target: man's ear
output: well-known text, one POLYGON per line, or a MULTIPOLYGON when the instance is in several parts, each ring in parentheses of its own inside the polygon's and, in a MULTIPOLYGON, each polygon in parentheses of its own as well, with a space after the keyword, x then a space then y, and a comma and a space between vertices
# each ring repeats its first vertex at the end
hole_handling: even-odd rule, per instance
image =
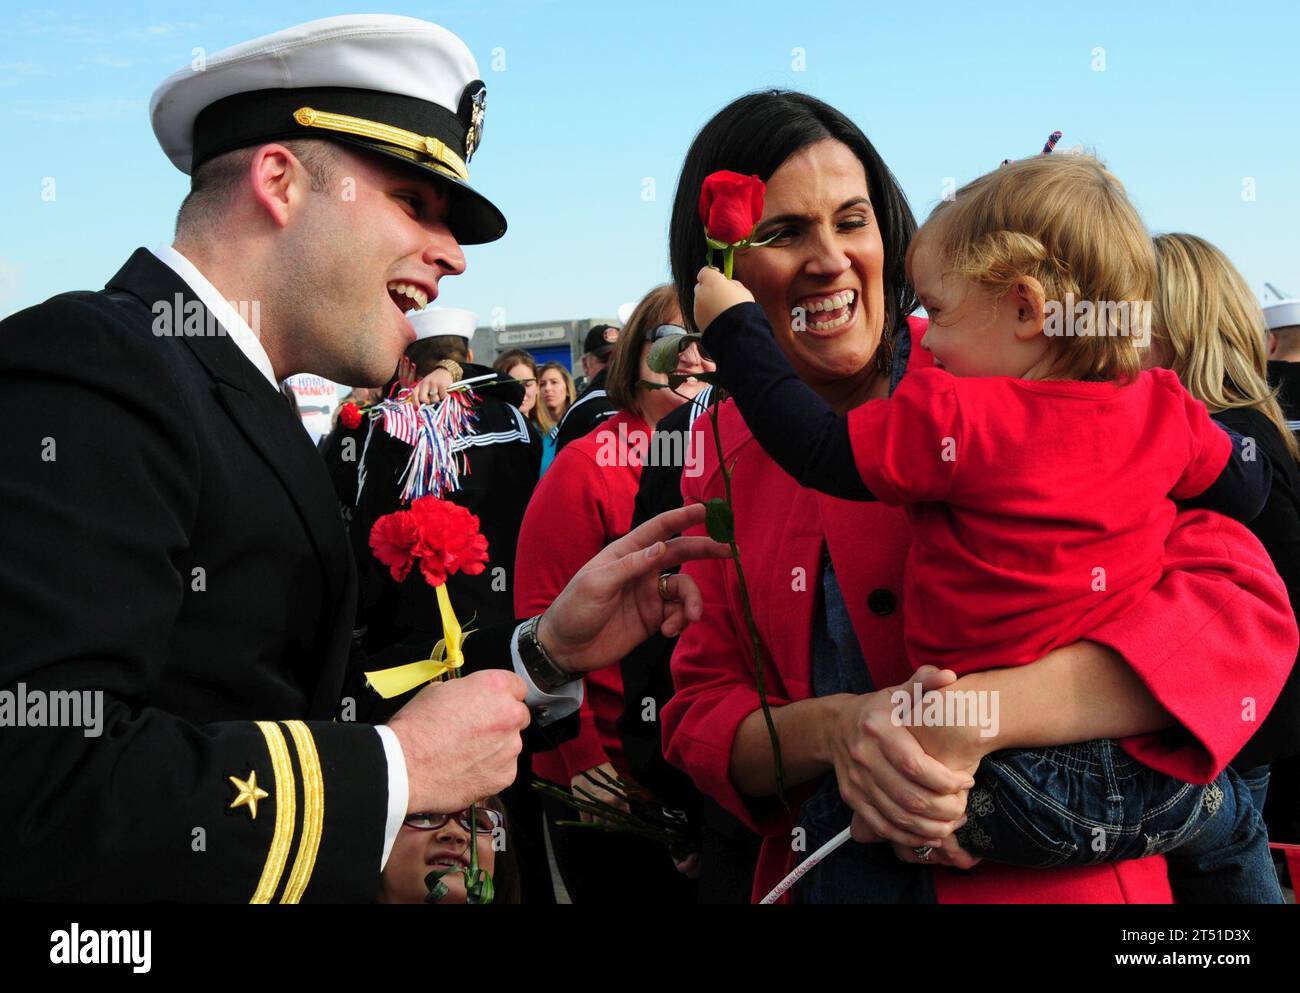
POLYGON ((473 364, 474 360, 474 353, 472 347, 467 347, 467 361, 473 364))
POLYGON ((1277 353, 1279 344, 1278 335, 1272 331, 1267 332, 1267 357, 1271 358, 1277 353))
POLYGON ((283 227, 287 225, 291 211, 309 188, 310 178, 302 164, 285 145, 272 143, 257 148, 249 165, 249 179, 255 201, 276 226, 283 227))
POLYGON ((1015 335, 1022 340, 1027 340, 1042 332, 1045 319, 1045 292, 1041 283, 1034 277, 1022 274, 1013 284, 1007 294, 1009 302, 1015 313, 1015 335))

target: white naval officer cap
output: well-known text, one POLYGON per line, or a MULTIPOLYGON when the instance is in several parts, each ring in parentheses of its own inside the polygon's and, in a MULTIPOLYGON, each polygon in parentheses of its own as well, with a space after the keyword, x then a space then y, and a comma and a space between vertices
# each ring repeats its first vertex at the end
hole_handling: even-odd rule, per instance
POLYGON ((462 39, 436 24, 407 16, 371 14, 337 16, 312 21, 228 48, 169 76, 156 89, 149 105, 153 129, 162 148, 176 167, 188 175, 214 156, 257 144, 303 138, 328 139, 379 154, 446 181, 453 196, 447 224, 460 243, 477 245, 503 236, 507 222, 499 209, 469 185, 469 163, 482 138, 487 93, 474 58, 462 39))
POLYGON ((1267 305, 1263 308, 1267 329, 1271 331, 1288 327, 1300 326, 1300 300, 1290 299, 1267 305))
POLYGON ((410 312, 406 315, 415 329, 417 340, 440 335, 454 335, 471 340, 477 325, 477 316, 474 312, 463 309, 431 306, 422 310, 410 312))

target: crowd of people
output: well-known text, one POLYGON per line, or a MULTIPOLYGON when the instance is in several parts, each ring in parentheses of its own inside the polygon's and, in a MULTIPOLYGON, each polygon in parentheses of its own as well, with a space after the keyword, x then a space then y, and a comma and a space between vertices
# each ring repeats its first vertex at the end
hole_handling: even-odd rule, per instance
POLYGON ((0 819, 0 894, 26 898, 452 903, 492 901, 523 904, 748 903, 1284 902, 1286 845, 1300 845, 1300 466, 1300 301, 1262 308, 1225 253, 1194 234, 1150 234, 1117 178, 1095 157, 1054 152, 997 166, 939 203, 921 226, 886 161, 851 118, 811 95, 773 89, 736 98, 704 124, 684 155, 666 248, 672 281, 648 290, 622 327, 594 325, 583 340, 581 393, 567 367, 512 348, 479 365, 466 327, 429 302, 466 265, 461 246, 500 238, 506 221, 467 177, 482 131, 483 87, 468 49, 445 29, 409 18, 362 15, 308 23, 210 58, 201 79, 182 73, 164 83, 152 104, 159 141, 193 180, 172 247, 138 251, 100 294, 68 294, 4 320, 4 498, 21 529, 2 553, 4 679, 39 694, 91 689, 105 697, 107 735, 5 733, 8 803, 0 819), (442 469, 435 495, 471 512, 488 544, 487 568, 449 572, 441 588, 376 556, 376 524, 413 505, 412 478, 432 458, 442 469), (765 184, 753 242, 716 271, 699 212, 700 189, 722 169, 765 184), (299 370, 355 384, 350 411, 315 451, 278 387, 299 370), (449 599, 468 631, 460 673, 383 698, 367 675, 447 654, 449 599), (195 301, 223 323, 222 335, 162 337, 151 331, 158 301, 195 301), (263 326, 250 329, 229 300, 263 299, 263 326), (415 429, 389 408, 419 410, 415 429))
MULTIPOLYGON (((1169 726, 1184 705, 1117 672, 1118 657, 1097 648, 1153 635, 1122 630, 1133 601, 1185 580, 1165 559, 1176 526, 1174 504, 1242 519, 1262 543, 1294 604, 1294 541, 1300 538, 1294 407, 1284 383, 1297 303, 1262 309, 1231 262, 1211 244, 1190 234, 1148 235, 1117 180, 1095 158, 1072 156, 1010 163, 963 189, 910 238, 904 271, 927 316, 889 309, 890 287, 878 299, 896 330, 884 382, 867 383, 866 403, 845 400, 797 367, 799 338, 783 335, 743 280, 773 292, 757 257, 740 257, 736 281, 707 268, 693 285, 655 287, 620 330, 600 325, 586 337, 587 353, 612 338, 580 401, 600 388, 607 413, 564 448, 513 521, 513 617, 542 613, 588 560, 644 520, 716 491, 716 470, 690 478, 685 452, 676 464, 646 466, 651 438, 707 432, 715 376, 735 399, 722 407, 745 550, 782 526, 790 507, 808 504, 790 523, 801 529, 819 514, 840 541, 849 539, 842 518, 872 502, 915 504, 896 553, 909 561, 901 582, 851 554, 822 547, 807 683, 813 699, 839 696, 850 718, 869 723, 874 672, 862 644, 881 645, 882 624, 860 638, 843 591, 868 581, 867 610, 883 619, 912 605, 901 654, 907 665, 970 674, 1010 669, 1092 640, 1076 671, 1104 678, 1116 699, 1082 701, 1068 732, 1046 723, 1008 749, 1001 731, 977 749, 916 735, 936 764, 930 775, 961 774, 922 798, 932 807, 902 832, 870 786, 853 795, 853 770, 841 758, 819 773, 815 734, 785 736, 799 700, 784 698, 792 672, 776 658, 786 784, 807 793, 794 824, 811 851, 853 823, 863 840, 896 842, 893 863, 846 847, 793 891, 805 903, 932 898, 927 875, 904 867, 930 862, 970 871, 982 860, 1034 869, 1101 866, 1167 854, 1168 883, 1179 902, 1282 902, 1269 840, 1300 839, 1295 770, 1300 704, 1292 675, 1267 717, 1241 731, 1204 728, 1203 750, 1231 761, 1210 777, 1204 753, 1171 760, 1169 738, 1141 747, 1137 735, 1169 726), (1066 299, 1151 301, 1150 325, 1053 337, 1043 332, 1048 302, 1066 299), (680 336, 675 389, 648 361, 656 342, 680 336), (1090 575, 1099 562, 1109 581, 1077 590, 1043 573, 1090 575), (963 460, 944 459, 942 439, 960 434, 963 460), (772 504, 774 472, 788 492, 772 504), (1106 845, 1094 845, 1095 826, 1105 824, 1106 845), (1026 625, 1026 599, 1042 614, 1026 625), (955 509, 936 517, 936 499, 955 509), (1088 430, 1062 431, 1086 417, 1088 430)), ((752 696, 751 659, 715 639, 740 625, 736 616, 687 636, 674 668, 675 640, 655 634, 614 666, 588 673, 575 736, 534 752, 519 774, 553 784, 541 807, 516 791, 507 807, 519 847, 554 862, 568 899, 578 902, 742 902, 762 895, 800 856, 754 815, 774 792, 770 752, 752 703, 738 702, 732 727, 718 718, 728 696, 752 696), (682 833, 668 840, 620 827, 630 792, 678 819, 682 833), (615 812, 574 811, 555 789, 615 812)), ((791 165, 838 176, 822 194, 826 223, 855 229, 832 208, 858 190, 851 143, 827 137, 791 151, 768 184, 778 198, 791 165)), ((776 303, 838 301, 820 328, 859 307, 858 263, 849 246, 826 274, 773 294, 776 303)), ((526 416, 536 407, 537 366, 525 350, 502 353, 493 368, 526 388, 513 401, 526 416)), ((766 95, 808 131, 814 117, 832 134, 852 127, 825 105, 791 93, 766 95)), ((773 641, 789 596, 770 595, 760 626, 773 641)), ((554 879, 535 872, 523 899, 554 901, 554 879)), ((708 604, 726 604, 726 580, 700 572, 708 604)), ((1031 899, 1037 878, 1006 882, 1031 899)), ((481 500, 450 495, 486 518, 481 500)), ((864 530, 879 542, 899 524, 864 530)), ((535 446, 548 422, 530 421, 535 446)))

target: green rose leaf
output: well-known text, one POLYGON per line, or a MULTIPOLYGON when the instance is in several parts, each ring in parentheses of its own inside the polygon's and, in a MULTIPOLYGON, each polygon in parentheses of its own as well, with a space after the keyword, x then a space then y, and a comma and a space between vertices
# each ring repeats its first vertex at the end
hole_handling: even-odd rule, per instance
POLYGON ((706 233, 706 242, 708 246, 716 250, 721 250, 729 247, 729 243, 717 240, 710 237, 706 233))
POLYGON ((491 876, 480 868, 477 872, 477 878, 471 883, 469 879, 469 873, 466 873, 467 905, 484 905, 492 903, 494 895, 494 889, 491 876))
POLYGON ((652 371, 665 374, 674 372, 677 367, 680 352, 692 342, 699 342, 703 336, 699 334, 686 334, 682 335, 671 335, 654 342, 647 358, 647 364, 652 371))
POLYGON ((725 499, 715 498, 706 503, 706 530, 710 538, 721 543, 731 543, 734 539, 734 518, 732 509, 725 499))
POLYGON ((438 903, 445 898, 449 891, 446 883, 442 881, 440 877, 457 870, 447 869, 433 871, 425 876, 425 884, 429 891, 426 896, 424 902, 428 904, 438 903))

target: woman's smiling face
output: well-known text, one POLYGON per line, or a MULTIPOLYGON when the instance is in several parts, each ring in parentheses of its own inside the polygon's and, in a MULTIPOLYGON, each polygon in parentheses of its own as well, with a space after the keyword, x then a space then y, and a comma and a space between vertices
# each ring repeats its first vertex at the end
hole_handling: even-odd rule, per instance
POLYGON ((884 247, 872 206, 864 165, 846 144, 828 138, 796 152, 779 167, 767 183, 764 212, 755 232, 756 241, 777 235, 768 246, 737 252, 733 274, 750 289, 774 328, 777 341, 799 377, 812 387, 828 386, 835 392, 870 383, 876 373, 873 359, 880 344, 886 314, 883 277, 884 247))

